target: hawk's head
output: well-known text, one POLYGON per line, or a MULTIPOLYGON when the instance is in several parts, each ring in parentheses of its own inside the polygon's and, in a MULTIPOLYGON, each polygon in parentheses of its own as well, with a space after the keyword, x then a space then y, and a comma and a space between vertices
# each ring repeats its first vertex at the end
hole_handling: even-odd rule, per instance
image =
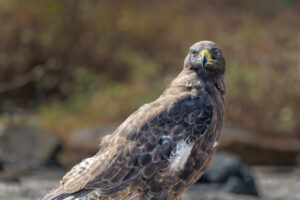
POLYGON ((223 55, 222 51, 214 42, 208 41, 201 41, 192 45, 188 54, 184 62, 184 66, 189 68, 200 73, 206 73, 223 74, 225 71, 225 59, 223 55))

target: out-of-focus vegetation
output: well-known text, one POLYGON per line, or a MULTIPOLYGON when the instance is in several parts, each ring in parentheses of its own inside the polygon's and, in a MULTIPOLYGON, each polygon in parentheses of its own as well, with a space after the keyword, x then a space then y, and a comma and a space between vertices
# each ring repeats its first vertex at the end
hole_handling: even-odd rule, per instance
POLYGON ((227 85, 226 122, 247 127, 258 133, 271 134, 294 135, 300 136, 300 23, 300 2, 291 0, 242 1, 226 0, 196 1, 133 1, 57 0, 29 1, 13 0, 0 0, 0 108, 3 114, 13 113, 21 109, 32 110, 37 113, 42 123, 48 128, 60 134, 67 133, 79 126, 113 121, 117 122, 121 121, 139 106, 156 98, 172 78, 181 70, 183 61, 190 45, 198 40, 213 40, 222 47, 227 59, 226 81, 227 85))

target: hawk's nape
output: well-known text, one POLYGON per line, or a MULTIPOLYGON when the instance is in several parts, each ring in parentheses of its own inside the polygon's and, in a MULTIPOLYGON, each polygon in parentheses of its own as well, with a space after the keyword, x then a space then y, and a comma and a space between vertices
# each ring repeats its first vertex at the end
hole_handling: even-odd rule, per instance
POLYGON ((103 138, 101 144, 99 152, 92 157, 84 160, 73 168, 65 175, 56 188, 46 195, 43 199, 146 199, 180 199, 185 189, 198 180, 209 164, 216 151, 218 144, 224 111, 224 100, 225 88, 223 80, 225 69, 225 61, 222 50, 214 43, 207 40, 193 44, 184 62, 183 70, 157 100, 143 106, 131 115, 111 134, 103 138))

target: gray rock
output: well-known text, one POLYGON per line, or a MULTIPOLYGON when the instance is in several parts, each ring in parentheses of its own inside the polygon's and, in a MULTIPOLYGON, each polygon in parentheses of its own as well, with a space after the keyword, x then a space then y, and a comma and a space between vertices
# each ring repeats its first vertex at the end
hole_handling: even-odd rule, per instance
POLYGON ((68 140, 64 146, 62 151, 59 156, 58 161, 61 165, 67 168, 71 167, 81 161, 81 160, 91 156, 95 154, 99 149, 99 144, 102 137, 113 132, 117 126, 113 125, 96 125, 98 126, 93 126, 79 129, 75 130, 71 135, 70 139, 68 140))
POLYGON ((60 145, 59 141, 55 136, 40 128, 35 126, 30 126, 14 124, 11 124, 4 128, 0 135, 0 160, 3 164, 7 164, 16 166, 20 166, 36 167, 44 164, 50 161, 53 157, 55 152, 60 145))
POLYGON ((202 191, 199 187, 203 186, 198 184, 194 184, 186 191, 184 193, 182 197, 182 200, 271 200, 268 198, 260 198, 251 196, 234 194, 226 193, 218 191, 204 192, 200 192, 202 191))
POLYGON ((218 153, 214 158, 209 168, 198 181, 202 186, 200 191, 206 192, 218 190, 223 192, 237 194, 243 194, 255 196, 258 196, 258 191, 257 191, 253 175, 250 168, 245 165, 240 163, 240 159, 236 156, 228 153, 218 153))
POLYGON ((210 166, 204 174, 202 179, 205 180, 210 183, 223 183, 227 181, 228 177, 238 174, 241 167, 240 165, 240 161, 239 157, 232 154, 226 153, 222 152, 224 153, 217 153, 212 161, 212 162, 210 166))
POLYGON ((85 128, 77 129, 72 135, 69 141, 69 146, 74 149, 76 149, 80 148, 81 151, 84 151, 94 153, 99 150, 99 143, 101 138, 106 135, 111 133, 115 130, 116 126, 112 125, 97 125, 99 126, 94 126, 85 128))

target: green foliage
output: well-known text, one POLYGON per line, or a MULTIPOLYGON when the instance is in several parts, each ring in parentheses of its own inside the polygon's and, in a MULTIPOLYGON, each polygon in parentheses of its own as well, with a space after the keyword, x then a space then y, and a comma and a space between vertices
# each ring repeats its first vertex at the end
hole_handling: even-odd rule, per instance
POLYGON ((286 7, 291 5, 297 0, 281 0, 281 3, 283 7, 286 7))
POLYGON ((223 48, 227 61, 226 81, 227 85, 227 104, 226 119, 228 123, 239 124, 252 129, 256 132, 275 134, 299 134, 300 130, 299 58, 299 1, 287 0, 221 1, 215 0, 198 2, 179 0, 154 1, 144 2, 131 0, 127 1, 101 1, 89 0, 83 1, 65 0, 23 1, 19 0, 1 1, 0 12, 0 99, 0 111, 5 112, 14 112, 16 108, 32 109, 37 112, 45 126, 61 133, 81 125, 113 121, 121 121, 139 106, 156 98, 166 85, 166 79, 171 80, 181 69, 184 58, 190 45, 196 41, 207 39, 215 41, 223 48))
POLYGON ((39 112, 40 117, 43 121, 44 125, 50 129, 54 130, 62 135, 68 134, 70 130, 79 126, 94 124, 101 122, 121 121, 127 117, 128 113, 132 113, 136 108, 155 99, 163 90, 163 84, 161 80, 156 80, 155 76, 155 70, 150 68, 155 66, 150 62, 147 65, 147 61, 142 58, 136 58, 132 54, 133 57, 128 56, 129 62, 134 57, 136 61, 133 62, 139 63, 143 61, 149 68, 147 71, 141 68, 136 76, 127 83, 123 83, 111 80, 102 75, 98 75, 87 69, 79 69, 74 72, 76 78, 76 82, 69 94, 67 99, 63 101, 55 101, 49 104, 44 104, 40 107, 39 112))

